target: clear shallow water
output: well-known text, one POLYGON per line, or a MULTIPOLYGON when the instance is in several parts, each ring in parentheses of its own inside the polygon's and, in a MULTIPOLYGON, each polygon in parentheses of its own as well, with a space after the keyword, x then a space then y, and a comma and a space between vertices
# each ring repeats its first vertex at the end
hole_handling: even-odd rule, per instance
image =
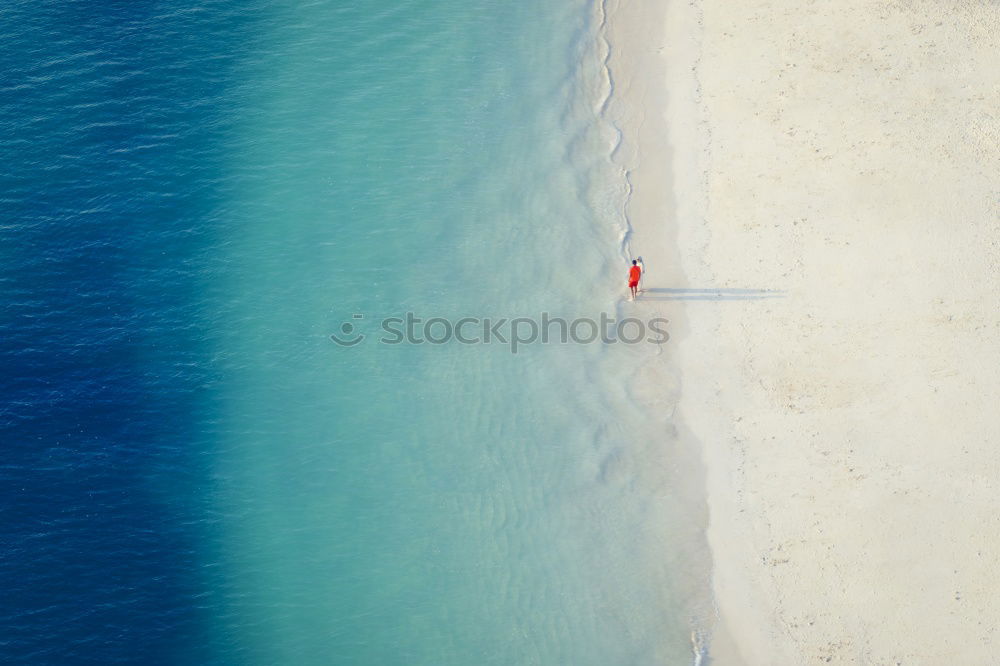
POLYGON ((3 175, 3 426, 9 454, 1 470, 5 548, 0 648, 19 663, 670 664, 692 662, 690 635, 704 616, 707 569, 699 528, 704 521, 691 454, 677 447, 669 420, 677 377, 649 373, 652 364, 668 365, 669 347, 532 345, 513 356, 506 345, 383 345, 376 342, 380 318, 411 312, 423 317, 592 316, 618 308, 623 181, 607 157, 615 134, 594 112, 603 84, 592 4, 567 0, 539 8, 496 2, 371 2, 146 4, 22 3, 4 9, 3 175), (371 337, 352 349, 331 343, 345 320, 371 337))

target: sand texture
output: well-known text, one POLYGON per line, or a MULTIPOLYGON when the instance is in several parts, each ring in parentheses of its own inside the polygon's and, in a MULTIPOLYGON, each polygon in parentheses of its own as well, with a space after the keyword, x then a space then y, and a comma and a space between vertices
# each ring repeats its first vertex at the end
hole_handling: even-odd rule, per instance
POLYGON ((715 593, 721 619, 713 664, 1000 664, 1000 192, 1000 2, 778 2, 767 0, 708 0, 671 6, 659 36, 643 28, 639 0, 616 5, 620 77, 637 80, 621 91, 649 134, 658 122, 669 150, 635 148, 634 239, 675 245, 657 255, 678 287, 719 289, 719 299, 685 300, 672 310, 684 382, 679 412, 683 431, 702 443, 708 472, 715 593), (638 67, 655 52, 660 67, 638 67))

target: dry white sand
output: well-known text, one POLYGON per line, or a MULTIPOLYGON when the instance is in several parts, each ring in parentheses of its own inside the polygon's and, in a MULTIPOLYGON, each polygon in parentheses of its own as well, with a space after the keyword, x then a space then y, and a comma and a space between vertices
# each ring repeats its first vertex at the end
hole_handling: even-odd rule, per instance
POLYGON ((664 292, 663 303, 682 357, 681 430, 699 441, 707 462, 715 592, 721 623, 710 648, 714 664, 925 664, 1000 664, 1000 289, 1000 2, 703 0, 666 5, 642 0, 611 1, 612 71, 634 144, 622 156, 633 165, 632 251, 650 257, 650 287, 783 290, 779 298, 755 299, 734 290, 715 301, 664 292))

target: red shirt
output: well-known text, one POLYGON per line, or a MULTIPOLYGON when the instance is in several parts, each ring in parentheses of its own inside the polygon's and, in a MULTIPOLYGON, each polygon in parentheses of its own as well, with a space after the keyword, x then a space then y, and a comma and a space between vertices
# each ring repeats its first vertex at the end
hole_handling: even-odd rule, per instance
POLYGON ((641 270, 636 264, 630 268, 629 275, 629 282, 637 282, 640 278, 641 274, 641 270))

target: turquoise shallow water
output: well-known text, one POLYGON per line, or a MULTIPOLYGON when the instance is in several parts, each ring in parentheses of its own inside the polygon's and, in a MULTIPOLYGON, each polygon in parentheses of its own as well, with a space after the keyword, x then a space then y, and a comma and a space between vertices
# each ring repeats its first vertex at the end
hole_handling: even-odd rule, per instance
POLYGON ((221 0, 200 5, 19 7, 9 12, 7 59, 14 73, 2 119, 20 137, 3 145, 19 167, 8 189, 5 282, 13 294, 3 318, 14 381, 5 392, 5 414, 19 452, 3 472, 10 484, 33 489, 11 537, 19 555, 2 566, 16 593, 5 620, 15 660, 272 664, 692 664, 691 634, 705 625, 707 577, 696 456, 679 448, 669 419, 678 387, 668 345, 528 344, 513 355, 508 344, 381 344, 380 321, 409 312, 423 318, 595 317, 619 312, 624 181, 608 157, 616 132, 596 114, 603 82, 595 6, 579 0, 546 3, 342 2, 239 4, 221 0), (352 348, 334 344, 329 335, 367 336, 352 348))

